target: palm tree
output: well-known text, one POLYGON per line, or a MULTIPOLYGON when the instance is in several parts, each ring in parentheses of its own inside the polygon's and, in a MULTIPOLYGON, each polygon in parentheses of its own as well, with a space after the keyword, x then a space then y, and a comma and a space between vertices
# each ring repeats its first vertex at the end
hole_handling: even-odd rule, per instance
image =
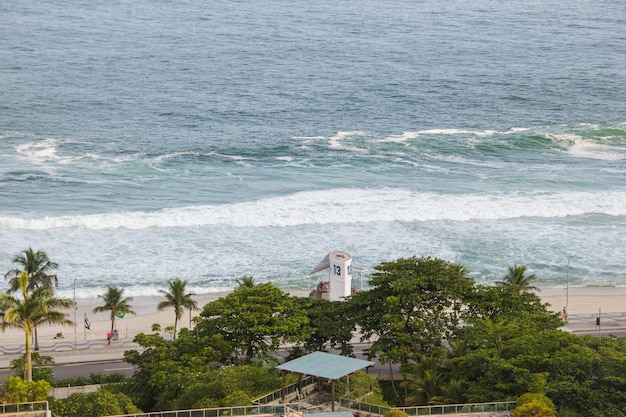
POLYGON ((442 392, 443 402, 446 404, 461 404, 465 402, 465 393, 467 389, 463 381, 463 380, 454 379, 450 379, 446 384, 442 386, 442 392))
MULTIPOLYGON (((5 274, 5 279, 9 280, 10 292, 16 292, 20 290, 19 279, 23 271, 28 274, 28 282, 27 291, 31 292, 40 287, 58 285, 58 279, 56 275, 48 273, 51 271, 58 268, 58 264, 50 261, 46 253, 40 250, 34 251, 30 247, 14 257, 11 262, 21 265, 21 269, 17 268, 9 271, 5 274)), ((34 350, 39 351, 37 328, 33 328, 35 344, 34 350)))
POLYGON ((58 264, 49 260, 48 256, 44 251, 38 250, 35 252, 32 248, 28 248, 13 258, 11 262, 21 265, 21 269, 15 269, 11 270, 5 274, 5 279, 9 280, 12 293, 20 289, 19 279, 22 272, 28 273, 28 286, 27 290, 30 292, 39 287, 46 286, 58 285, 58 279, 56 275, 48 273, 51 271, 58 268, 58 264))
POLYGON ((130 297, 123 298, 124 289, 120 289, 115 286, 107 286, 107 292, 103 295, 97 295, 104 300, 104 305, 96 307, 92 310, 95 313, 110 311, 111 325, 111 334, 115 328, 115 319, 117 315, 130 314, 136 314, 129 303, 134 298, 130 297))
POLYGON ((256 285, 252 276, 244 276, 240 279, 237 279, 236 282, 238 283, 239 287, 250 288, 254 287, 256 285))
POLYGON ((72 321, 67 318, 68 314, 58 310, 73 307, 73 301, 66 298, 55 298, 53 288, 49 285, 36 288, 29 292, 29 274, 24 270, 17 280, 21 294, 21 299, 9 293, 0 294, 0 311, 2 318, 0 325, 3 331, 8 327, 23 328, 25 336, 25 358, 24 381, 32 381, 32 363, 30 339, 34 330, 38 326, 45 324, 75 325, 72 321))
POLYGON ((536 274, 526 275, 527 267, 524 265, 517 266, 515 263, 514 266, 509 266, 507 275, 504 276, 502 280, 497 282, 498 285, 511 285, 519 287, 520 291, 540 291, 540 289, 530 284, 536 279, 536 274))
POLYGON ((188 282, 184 281, 177 277, 176 279, 168 281, 169 288, 169 292, 164 290, 159 290, 159 292, 165 296, 166 300, 159 303, 157 307, 159 311, 170 307, 174 307, 175 317, 173 339, 176 339, 178 321, 182 318, 184 307, 190 310, 197 310, 197 304, 191 297, 196 295, 192 293, 186 293, 185 289, 188 282))
POLYGON ((436 358, 423 355, 416 363, 408 364, 403 372, 405 380, 399 384, 406 390, 406 395, 404 402, 404 406, 421 405, 433 405, 440 404, 444 401, 443 392, 443 388, 446 382, 446 377, 441 368, 436 358))

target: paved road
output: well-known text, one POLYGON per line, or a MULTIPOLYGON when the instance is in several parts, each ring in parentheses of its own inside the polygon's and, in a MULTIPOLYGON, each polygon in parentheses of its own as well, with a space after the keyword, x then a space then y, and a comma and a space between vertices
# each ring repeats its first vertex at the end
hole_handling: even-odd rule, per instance
MULTIPOLYGON (((63 379, 81 376, 88 377, 91 373, 104 375, 116 373, 122 374, 129 377, 133 375, 135 368, 122 360, 110 362, 73 363, 61 365, 55 365, 53 368, 54 379, 63 379)), ((13 375, 13 371, 10 369, 0 369, 0 381, 3 381, 5 376, 13 375)))
MULTIPOLYGON (((122 339, 108 346, 106 342, 80 345, 74 351, 73 346, 59 348, 52 345, 42 345, 39 354, 53 356, 55 363, 54 372, 55 378, 66 378, 76 376, 88 376, 92 373, 111 373, 110 369, 129 368, 128 364, 122 361, 124 351, 139 348, 131 339, 122 339)), ((14 359, 21 357, 23 353, 13 353, 3 354, 0 348, 0 382, 7 375, 11 375, 10 362, 14 359)), ((124 369, 116 372, 132 375, 132 370, 124 369)), ((20 351, 18 346, 8 348, 11 352, 20 351)))

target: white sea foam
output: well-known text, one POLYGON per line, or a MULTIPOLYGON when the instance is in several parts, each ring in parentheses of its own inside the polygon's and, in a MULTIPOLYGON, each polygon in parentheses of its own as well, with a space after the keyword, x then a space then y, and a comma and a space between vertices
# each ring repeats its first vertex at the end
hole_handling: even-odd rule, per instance
POLYGON ((181 151, 177 152, 174 152, 158 156, 153 158, 153 161, 159 163, 170 159, 187 156, 191 156, 195 157, 200 156, 208 156, 215 155, 215 152, 204 153, 196 151, 181 151))
POLYGON ((120 212, 84 215, 35 218, 0 217, 0 228, 9 230, 22 229, 43 230, 53 228, 133 229, 214 226, 219 225, 233 227, 284 227, 308 224, 339 224, 381 222, 411 222, 496 220, 529 217, 555 218, 593 213, 615 216, 626 216, 626 191, 589 192, 541 193, 487 195, 483 194, 449 195, 413 192, 402 189, 334 189, 325 191, 300 192, 284 196, 270 197, 261 200, 231 204, 181 207, 164 209, 152 212, 120 212))
MULTIPOLYGON (((431 160, 443 161, 451 163, 471 166, 480 167, 485 167, 499 169, 511 165, 503 161, 484 160, 472 159, 459 155, 452 154, 450 155, 431 153, 429 156, 431 160)), ((473 147, 473 144, 468 144, 469 147, 473 147)))
POLYGON ((52 171, 60 165, 67 165, 79 161, 86 161, 89 163, 96 161, 106 164, 117 164, 136 160, 139 154, 125 155, 113 157, 108 157, 89 149, 95 144, 88 142, 70 139, 41 137, 37 136, 33 137, 28 136, 29 141, 16 146, 15 151, 17 156, 31 163, 52 171), (78 153, 74 150, 68 154, 64 155, 61 148, 65 145, 85 145, 83 153, 78 153))
POLYGON ((353 151, 360 151, 361 149, 352 146, 348 146, 341 142, 350 137, 366 135, 364 131, 338 131, 335 135, 329 136, 297 136, 293 138, 306 141, 319 141, 321 140, 328 141, 329 147, 332 149, 341 149, 353 151))
MULTIPOLYGON (((164 283, 160 283, 160 285, 155 284, 151 286, 148 286, 144 284, 139 284, 124 286, 124 296, 137 297, 152 297, 160 295, 159 290, 164 290, 164 283)), ((56 294, 60 297, 64 297, 73 299, 74 294, 78 300, 83 299, 94 299, 103 294, 103 287, 95 287, 91 288, 79 287, 75 294, 72 288, 58 289, 56 294)), ((235 285, 219 287, 198 286, 188 285, 186 289, 191 293, 196 295, 222 293, 221 292, 231 291, 235 285)))
POLYGON ((292 138, 300 140, 314 140, 325 139, 328 137, 324 136, 295 136, 292 138))
POLYGON ((574 134, 548 134, 546 136, 559 146, 565 149, 565 152, 574 157, 596 159, 610 161, 618 161, 626 158, 626 151, 622 148, 598 142, 597 140, 585 138, 574 134))
POLYGON ((43 140, 21 144, 16 147, 16 152, 21 156, 35 163, 40 164, 50 160, 58 160, 57 152, 58 142, 56 139, 49 138, 43 140))
POLYGON ((476 130, 454 129, 429 129, 427 130, 423 130, 416 132, 420 135, 451 135, 468 134, 476 136, 491 136, 498 133, 503 133, 493 130, 476 130))
POLYGON ((433 129, 414 131, 406 131, 398 135, 390 135, 382 139, 379 139, 378 142, 396 142, 401 143, 423 136, 444 135, 469 135, 474 138, 479 137, 487 137, 502 134, 508 134, 521 132, 529 130, 528 128, 512 128, 507 131, 501 131, 486 129, 488 130, 477 130, 455 129, 433 129))
POLYGON ((419 136, 419 132, 403 132, 402 134, 398 135, 391 135, 377 141, 380 142, 386 142, 403 143, 407 141, 408 140, 415 139, 419 136))
POLYGON ((335 149, 342 149, 352 151, 360 151, 360 149, 352 146, 348 146, 341 142, 345 139, 352 136, 359 136, 364 134, 364 132, 358 131, 347 131, 343 132, 341 131, 336 134, 328 138, 330 148, 335 149))

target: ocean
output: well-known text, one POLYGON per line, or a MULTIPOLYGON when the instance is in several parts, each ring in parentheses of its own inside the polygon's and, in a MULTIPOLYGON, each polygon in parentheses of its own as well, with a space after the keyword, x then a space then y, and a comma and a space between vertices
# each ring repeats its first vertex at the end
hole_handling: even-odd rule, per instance
POLYGON ((82 298, 102 295, 107 285, 118 285, 130 296, 154 296, 172 278, 188 279, 191 292, 206 293, 233 288, 244 274, 283 288, 309 289, 326 276, 308 274, 329 251, 340 250, 353 255, 354 286, 366 286, 375 265, 402 257, 432 256, 463 264, 478 283, 490 284, 504 276, 509 265, 526 265, 542 287, 626 285, 626 3, 618 0, 437 1, 429 0, 361 0, 296 2, 281 0, 142 0, 86 1, 21 0, 0 3, 0 272, 13 270, 12 257, 27 248, 42 249, 58 264, 59 295, 82 298))

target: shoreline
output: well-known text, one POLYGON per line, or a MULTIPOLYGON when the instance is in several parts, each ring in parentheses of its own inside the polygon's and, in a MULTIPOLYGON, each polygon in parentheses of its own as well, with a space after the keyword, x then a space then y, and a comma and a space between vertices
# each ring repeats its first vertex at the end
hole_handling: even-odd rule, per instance
MULTIPOLYGON (((626 287, 595 287, 578 287, 562 288, 558 287, 541 288, 537 294, 544 303, 550 304, 549 310, 560 313, 568 302, 568 314, 594 314, 614 313, 626 311, 626 287)), ((94 340, 106 340, 106 336, 111 327, 109 313, 93 313, 93 308, 101 304, 102 300, 98 298, 77 299, 75 315, 76 327, 60 326, 43 326, 38 329, 40 345, 54 343, 57 333, 63 333, 65 340, 89 341, 94 340), (91 330, 84 329, 84 319, 85 313, 91 324, 91 330)), ((163 328, 174 325, 174 314, 172 309, 158 311, 156 306, 164 297, 154 296, 134 297, 130 304, 136 313, 115 321, 121 338, 132 338, 140 332, 151 333, 152 324, 157 323, 163 328)), ((0 333, 2 347, 24 344, 24 333, 19 329, 12 328, 0 333)), ((191 319, 200 313, 204 305, 228 294, 233 291, 223 291, 195 295, 194 298, 200 310, 191 312, 191 319)), ((178 327, 189 327, 190 321, 189 311, 185 310, 178 327)), ((282 289, 292 295, 308 297, 308 290, 282 289)), ((74 310, 70 310, 69 319, 74 321, 74 310)))

